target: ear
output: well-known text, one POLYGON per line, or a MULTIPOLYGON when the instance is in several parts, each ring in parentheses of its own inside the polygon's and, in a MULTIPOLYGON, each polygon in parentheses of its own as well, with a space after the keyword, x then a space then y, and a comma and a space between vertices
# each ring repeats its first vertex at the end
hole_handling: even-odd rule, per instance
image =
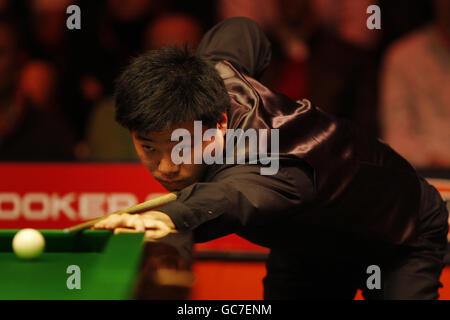
POLYGON ((218 122, 217 125, 217 129, 220 130, 221 130, 223 136, 225 136, 227 128, 228 118, 227 113, 225 110, 220 117, 218 122))

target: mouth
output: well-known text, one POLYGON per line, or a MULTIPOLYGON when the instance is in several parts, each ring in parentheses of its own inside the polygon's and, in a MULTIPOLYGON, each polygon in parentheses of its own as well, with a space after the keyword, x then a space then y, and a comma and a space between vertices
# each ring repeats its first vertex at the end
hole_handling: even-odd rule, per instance
POLYGON ((181 184, 185 180, 158 180, 161 184, 171 186, 176 186, 181 184))

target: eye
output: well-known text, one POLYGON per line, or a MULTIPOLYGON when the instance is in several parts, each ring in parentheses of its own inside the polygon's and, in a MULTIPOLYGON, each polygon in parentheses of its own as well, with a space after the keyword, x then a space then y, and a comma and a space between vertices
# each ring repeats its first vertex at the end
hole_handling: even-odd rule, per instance
POLYGON ((155 150, 156 149, 152 147, 147 145, 142 145, 142 147, 145 151, 154 152, 155 150))

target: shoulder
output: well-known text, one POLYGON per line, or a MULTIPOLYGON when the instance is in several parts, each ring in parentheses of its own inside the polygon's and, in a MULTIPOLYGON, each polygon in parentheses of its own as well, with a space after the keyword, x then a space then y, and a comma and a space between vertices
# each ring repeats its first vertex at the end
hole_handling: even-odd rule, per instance
POLYGON ((284 157, 280 159, 279 167, 276 173, 269 175, 265 175, 261 174, 261 170, 262 166, 246 164, 238 165, 217 165, 210 170, 206 178, 206 182, 219 182, 228 184, 234 186, 249 188, 253 185, 265 188, 269 188, 275 191, 283 190, 293 194, 301 193, 304 198, 312 198, 316 189, 314 181, 314 170, 305 162, 299 159, 291 157, 284 157))

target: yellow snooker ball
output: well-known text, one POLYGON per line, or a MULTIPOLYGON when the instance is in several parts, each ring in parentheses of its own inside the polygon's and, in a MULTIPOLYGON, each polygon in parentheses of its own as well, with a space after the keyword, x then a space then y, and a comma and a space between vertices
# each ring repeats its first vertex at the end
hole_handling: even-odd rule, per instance
POLYGON ((34 229, 26 228, 28 229, 23 229, 16 233, 14 237, 12 242, 12 246, 13 250, 18 257, 22 259, 32 259, 36 258, 40 256, 44 250, 45 246, 45 240, 42 234, 38 231, 34 229))

